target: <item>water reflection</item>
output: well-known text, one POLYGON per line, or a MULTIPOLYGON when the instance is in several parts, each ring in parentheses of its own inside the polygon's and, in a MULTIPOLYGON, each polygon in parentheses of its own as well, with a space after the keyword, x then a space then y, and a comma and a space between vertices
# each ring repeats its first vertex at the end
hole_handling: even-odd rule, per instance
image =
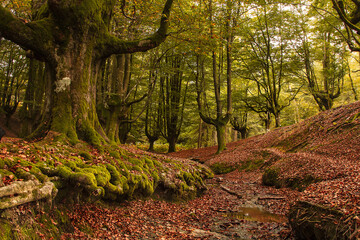
POLYGON ((285 216, 271 213, 260 209, 258 208, 254 208, 244 207, 239 209, 237 212, 233 212, 227 213, 225 215, 230 218, 235 219, 242 219, 250 221, 265 222, 271 222, 282 223, 287 222, 287 218, 285 216))

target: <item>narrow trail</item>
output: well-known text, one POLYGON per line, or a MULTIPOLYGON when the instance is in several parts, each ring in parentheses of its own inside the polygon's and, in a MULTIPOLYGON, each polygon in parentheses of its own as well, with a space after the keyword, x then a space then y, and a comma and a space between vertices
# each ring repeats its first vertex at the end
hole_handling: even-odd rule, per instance
POLYGON ((289 205, 298 197, 298 192, 287 189, 277 189, 261 186, 261 172, 240 172, 236 170, 231 173, 216 176, 212 179, 207 180, 208 190, 200 197, 185 203, 172 203, 150 199, 125 202, 119 206, 107 206, 101 207, 91 204, 75 206, 73 213, 75 232, 71 234, 64 234, 62 239, 75 238, 87 238, 87 234, 79 230, 83 221, 88 222, 94 230, 92 235, 100 239, 106 236, 111 236, 115 239, 294 239, 284 214, 288 211, 289 205))

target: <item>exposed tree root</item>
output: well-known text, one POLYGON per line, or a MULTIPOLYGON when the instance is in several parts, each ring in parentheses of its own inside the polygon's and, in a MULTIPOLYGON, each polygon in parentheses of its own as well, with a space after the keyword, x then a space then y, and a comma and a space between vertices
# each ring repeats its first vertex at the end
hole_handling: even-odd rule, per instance
POLYGON ((39 200, 46 198, 50 199, 56 196, 57 190, 52 182, 46 182, 43 184, 36 180, 31 180, 27 181, 18 181, 14 182, 9 185, 0 188, 0 209, 4 209, 17 206, 22 204, 39 200))

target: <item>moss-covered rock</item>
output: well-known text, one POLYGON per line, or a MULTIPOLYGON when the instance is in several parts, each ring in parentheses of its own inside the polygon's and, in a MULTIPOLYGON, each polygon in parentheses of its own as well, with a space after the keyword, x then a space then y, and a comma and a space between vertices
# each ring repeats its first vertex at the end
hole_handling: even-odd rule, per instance
POLYGON ((289 221, 292 228, 295 233, 297 239, 302 240, 330 240, 334 239, 341 240, 350 239, 351 234, 354 232, 355 223, 351 221, 345 222, 346 216, 340 212, 336 210, 326 207, 319 205, 314 204, 307 202, 298 202, 293 206, 291 207, 289 215, 289 221))
POLYGON ((265 185, 270 186, 274 186, 278 188, 283 187, 287 187, 301 191, 305 190, 309 185, 316 182, 321 181, 321 178, 317 178, 311 175, 307 174, 303 176, 299 177, 289 177, 285 178, 281 176, 281 172, 279 168, 278 168, 274 166, 273 167, 267 168, 263 174, 262 177, 262 183, 265 185))
POLYGON ((216 174, 225 174, 233 171, 237 169, 237 166, 233 165, 230 165, 226 163, 220 162, 216 163, 215 163, 210 166, 211 170, 216 174))
POLYGON ((271 186, 281 187, 281 183, 279 180, 279 175, 280 169, 279 169, 275 167, 271 167, 266 169, 262 176, 262 182, 264 185, 271 186))

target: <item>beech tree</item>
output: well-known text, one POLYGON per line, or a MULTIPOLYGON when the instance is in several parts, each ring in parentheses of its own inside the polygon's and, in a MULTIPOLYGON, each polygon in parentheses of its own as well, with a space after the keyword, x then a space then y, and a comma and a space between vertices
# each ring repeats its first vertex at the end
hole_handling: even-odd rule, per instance
POLYGON ((233 29, 236 24, 234 15, 238 16, 241 6, 238 2, 226 1, 225 11, 221 17, 222 23, 219 30, 215 29, 216 24, 215 21, 216 19, 215 8, 221 4, 214 3, 210 0, 208 4, 209 29, 210 37, 213 40, 217 38, 223 39, 226 44, 222 45, 217 42, 211 41, 209 46, 211 54, 212 68, 212 80, 215 99, 215 108, 216 114, 212 117, 208 110, 206 98, 205 83, 206 78, 205 76, 204 61, 203 57, 198 54, 197 57, 196 81, 197 95, 197 100, 200 117, 206 123, 215 126, 217 135, 217 142, 218 146, 217 153, 221 153, 226 147, 226 127, 232 115, 232 91, 231 87, 232 77, 232 46, 234 38, 233 29), (223 55, 224 47, 226 54, 226 105, 226 112, 223 110, 224 104, 221 98, 221 91, 222 81, 221 77, 223 62, 223 55), (224 32, 222 32, 222 28, 226 28, 224 32))
POLYGON ((168 144, 168 152, 176 152, 176 144, 178 140, 184 116, 184 110, 186 97, 187 93, 188 85, 187 83, 184 87, 184 82, 183 71, 184 61, 183 57, 175 52, 171 52, 170 56, 166 56, 163 63, 162 76, 160 76, 160 104, 161 112, 159 121, 160 125, 161 135, 167 140, 168 144), (164 69, 165 66, 169 69, 164 69))
POLYGON ((291 101, 295 98, 300 88, 296 82, 293 72, 299 63, 291 47, 293 39, 291 36, 293 17, 287 9, 281 4, 269 4, 261 0, 253 11, 243 29, 244 38, 243 42, 244 46, 241 50, 241 56, 239 53, 239 58, 243 66, 242 77, 250 81, 252 88, 248 90, 248 95, 244 101, 247 107, 253 111, 266 115, 267 123, 267 128, 270 120, 268 113, 274 115, 276 127, 281 127, 281 121, 280 115, 282 110, 290 105, 291 101), (291 86, 296 86, 297 89, 286 92, 291 86))
MULTIPOLYGON (((310 92, 321 111, 328 110, 332 108, 335 99, 339 97, 343 89, 343 85, 344 79, 347 69, 346 63, 347 53, 342 41, 341 36, 336 36, 336 29, 333 27, 319 21, 317 25, 320 28, 325 28, 321 30, 311 34, 317 38, 309 42, 305 26, 303 28, 303 32, 304 36, 302 40, 302 46, 299 53, 304 65, 304 78, 310 92), (315 66, 316 62, 321 62, 321 71, 316 71, 315 66)), ((326 22, 330 22, 329 18, 326 22)))
POLYGON ((105 141, 109 140, 99 121, 96 110, 96 84, 102 61, 114 54, 122 54, 146 51, 157 46, 166 39, 169 20, 173 0, 167 0, 164 5, 158 30, 154 33, 142 39, 134 40, 124 40, 112 34, 109 28, 116 0, 99 1, 95 0, 74 1, 68 0, 59 1, 55 0, 34 0, 32 12, 34 20, 26 23, 12 14, 9 10, 0 5, 0 32, 1 36, 19 45, 28 51, 28 56, 47 62, 51 85, 50 104, 42 119, 42 123, 35 133, 50 130, 64 134, 75 143, 79 138, 99 147, 105 141))

